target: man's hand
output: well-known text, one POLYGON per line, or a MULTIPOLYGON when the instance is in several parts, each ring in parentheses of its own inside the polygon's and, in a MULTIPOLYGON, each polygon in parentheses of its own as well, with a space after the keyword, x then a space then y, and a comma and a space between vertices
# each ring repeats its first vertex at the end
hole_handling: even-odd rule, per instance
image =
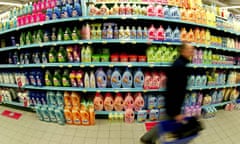
POLYGON ((178 115, 173 118, 178 122, 182 122, 184 120, 185 116, 181 114, 178 115))

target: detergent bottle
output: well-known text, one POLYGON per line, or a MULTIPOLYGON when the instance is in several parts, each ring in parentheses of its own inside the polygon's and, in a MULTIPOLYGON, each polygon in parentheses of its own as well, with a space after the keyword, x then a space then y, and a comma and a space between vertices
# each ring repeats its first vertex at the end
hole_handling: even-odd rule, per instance
POLYGON ((120 71, 116 68, 115 68, 111 76, 111 87, 114 88, 120 88, 121 86, 121 76, 120 71))
POLYGON ((176 27, 172 34, 172 40, 175 42, 180 42, 180 32, 178 27, 176 27))
POLYGON ((72 70, 69 76, 72 88, 73 87, 77 87, 76 75, 76 71, 73 70, 73 72, 72 70))
POLYGON ((90 82, 89 75, 86 71, 85 73, 84 78, 84 87, 86 88, 90 88, 90 82))
POLYGON ((102 111, 103 109, 103 95, 102 97, 101 93, 96 93, 96 94, 93 100, 94 105, 94 109, 97 111, 102 111))
POLYGON ((164 13, 162 5, 158 4, 160 5, 157 5, 157 7, 155 9, 156 16, 160 17, 164 17, 164 13))
POLYGON ((184 26, 181 30, 181 41, 187 41, 187 32, 185 27, 184 26))
POLYGON ((57 57, 55 56, 57 56, 57 52, 56 52, 54 47, 51 47, 50 52, 49 50, 48 58, 50 63, 53 63, 57 61, 57 57))
POLYGON ((144 80, 144 75, 140 68, 135 72, 134 77, 134 87, 137 88, 143 88, 144 80))
POLYGON ((170 16, 170 10, 167 5, 163 7, 163 11, 164 15, 165 18, 169 18, 170 16))
MULTIPOLYGON (((164 41, 165 39, 165 32, 161 24, 160 26, 156 32, 156 36, 155 39, 160 41, 164 41)), ((170 31, 168 32, 172 32, 171 31, 169 28, 170 31)), ((171 34, 172 36, 172 33, 171 34)))
POLYGON ((123 106, 124 104, 124 110, 126 110, 130 108, 133 109, 134 107, 134 101, 133 97, 131 93, 127 93, 124 99, 123 106))
POLYGON ((112 70, 110 69, 108 69, 106 74, 107 76, 107 87, 110 88, 111 88, 111 82, 112 70))
POLYGON ((189 42, 194 42, 195 38, 194 40, 194 34, 192 29, 190 29, 188 34, 187 39, 189 42))
POLYGON ((90 88, 96 88, 96 83, 95 76, 93 71, 91 71, 90 74, 90 88))
POLYGON ((67 61, 67 55, 66 51, 62 45, 59 49, 58 54, 58 62, 62 62, 62 63, 67 61))
POLYGON ((57 36, 57 40, 60 41, 64 40, 63 39, 63 33, 62 28, 59 28, 57 36))
POLYGON ((131 72, 130 72, 127 68, 123 74, 122 79, 122 84, 123 88, 131 88, 132 87, 133 79, 131 72))
POLYGON ((62 77, 62 83, 64 87, 70 87, 69 73, 70 72, 66 69, 67 70, 64 70, 62 77))
POLYGON ((170 41, 168 42, 172 41, 173 36, 172 35, 172 28, 171 30, 170 26, 168 26, 165 32, 165 41, 170 41))
POLYGON ((83 71, 79 70, 76 74, 77 86, 83 88, 84 86, 84 82, 83 75, 84 75, 83 71))
POLYGON ((155 35, 156 31, 156 28, 155 30, 154 25, 151 25, 151 26, 148 31, 148 36, 150 40, 154 40, 156 36, 155 37, 156 33, 155 35))
POLYGON ((84 54, 85 60, 85 62, 91 62, 92 55, 92 51, 90 47, 91 46, 87 46, 85 50, 85 56, 84 54))
POLYGON ((100 88, 106 88, 107 84, 107 76, 105 72, 104 72, 102 68, 100 68, 96 71, 96 75, 95 73, 96 77, 96 79, 97 87, 100 88))
POLYGON ((72 40, 78 40, 79 39, 79 35, 77 27, 74 27, 72 34, 71 33, 72 40))
POLYGON ((112 93, 106 93, 103 104, 105 111, 112 111, 113 109, 113 98, 111 94, 112 93))
POLYGON ((123 97, 121 93, 117 93, 116 95, 113 103, 115 111, 123 111, 124 106, 123 103, 123 97))
POLYGON ((55 70, 53 78, 53 85, 56 86, 61 86, 62 85, 60 71, 59 70, 55 70))
POLYGON ((45 73, 45 85, 48 86, 53 86, 53 79, 51 74, 49 70, 48 69, 45 73))

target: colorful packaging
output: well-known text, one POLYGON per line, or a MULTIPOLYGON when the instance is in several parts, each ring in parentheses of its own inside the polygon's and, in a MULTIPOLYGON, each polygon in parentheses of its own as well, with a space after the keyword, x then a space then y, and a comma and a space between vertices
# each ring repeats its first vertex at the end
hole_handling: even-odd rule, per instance
POLYGON ((94 109, 97 111, 102 111, 103 109, 103 98, 101 94, 100 93, 96 93, 96 94, 93 100, 94 105, 94 109))
POLYGON ((157 121, 159 118, 159 110, 157 109, 153 109, 151 110, 150 111, 149 116, 149 120, 152 121, 157 121))
POLYGON ((124 102, 124 108, 125 110, 129 109, 133 109, 134 107, 134 100, 132 95, 130 94, 132 93, 127 93, 126 97, 125 98, 123 104, 124 102))
POLYGON ((104 106, 105 111, 113 111, 113 98, 111 94, 112 93, 106 93, 103 104, 104 106))
POLYGON ((134 110, 137 111, 141 110, 144 106, 144 100, 141 93, 140 92, 135 94, 134 103, 134 110))
POLYGON ((133 123, 134 122, 134 118, 135 116, 134 112, 131 108, 127 108, 129 109, 126 109, 125 114, 125 122, 128 123, 133 123))
POLYGON ((133 80, 133 78, 131 73, 127 68, 126 70, 123 74, 122 79, 122 84, 123 88, 132 88, 133 80))
POLYGON ((153 95, 149 95, 148 100, 148 109, 152 109, 157 108, 158 103, 157 102, 157 98, 153 95))
POLYGON ((148 72, 146 72, 144 78, 144 89, 151 89, 153 80, 152 75, 148 72))
POLYGON ((107 86, 107 76, 104 71, 100 68, 101 69, 98 69, 96 73, 96 77, 97 87, 100 88, 106 88, 107 86))
POLYGON ((147 118, 147 111, 145 110, 141 110, 137 112, 137 122, 145 122, 147 118))
POLYGON ((123 95, 122 97, 121 93, 117 93, 116 95, 113 103, 115 111, 122 111, 124 107, 123 95))
POLYGON ((144 82, 144 75, 142 71, 140 70, 142 69, 139 69, 135 72, 134 77, 134 81, 133 79, 134 83, 134 87, 137 88, 143 88, 144 82))
POLYGON ((72 107, 72 103, 70 93, 68 92, 64 92, 64 103, 65 107, 71 108, 72 107))
POLYGON ((73 107, 80 107, 80 97, 79 93, 75 92, 72 92, 71 95, 71 102, 73 107))
POLYGON ((81 123, 81 116, 79 110, 80 109, 74 108, 73 107, 72 112, 73 124, 78 125, 82 124, 81 123))

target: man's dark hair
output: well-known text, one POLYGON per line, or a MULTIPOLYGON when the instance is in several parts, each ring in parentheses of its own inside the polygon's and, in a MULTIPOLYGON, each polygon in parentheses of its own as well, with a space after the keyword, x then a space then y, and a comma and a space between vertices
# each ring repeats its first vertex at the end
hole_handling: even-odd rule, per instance
POLYGON ((180 53, 189 45, 187 43, 183 42, 179 48, 179 53, 180 53))

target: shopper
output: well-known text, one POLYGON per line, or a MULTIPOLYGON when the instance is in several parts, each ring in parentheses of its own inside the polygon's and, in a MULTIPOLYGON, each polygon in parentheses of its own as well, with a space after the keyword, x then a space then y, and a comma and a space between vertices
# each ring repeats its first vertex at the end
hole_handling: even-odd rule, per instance
MULTIPOLYGON (((187 80, 189 69, 185 66, 189 63, 193 56, 194 52, 194 47, 186 43, 183 43, 179 49, 179 56, 174 62, 167 73, 167 90, 165 96, 165 106, 167 115, 167 119, 174 119, 179 122, 183 121, 185 116, 181 114, 181 108, 186 94, 187 80)), ((140 140, 144 143, 149 144, 154 144, 158 138, 159 136, 158 130, 158 126, 156 126, 153 128, 148 132, 143 135, 140 140)))

